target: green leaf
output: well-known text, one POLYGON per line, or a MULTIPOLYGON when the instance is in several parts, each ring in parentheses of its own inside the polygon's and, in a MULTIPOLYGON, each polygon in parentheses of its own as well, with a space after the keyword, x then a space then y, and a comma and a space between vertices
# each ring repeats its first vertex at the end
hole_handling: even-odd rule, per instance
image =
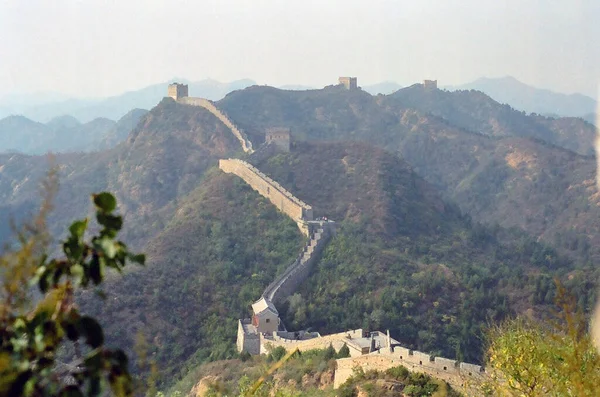
POLYGON ((103 364, 103 359, 99 351, 94 351, 85 357, 84 364, 88 373, 91 374, 97 373, 101 371, 103 367, 104 363, 103 364))
POLYGON ((110 358, 111 363, 114 368, 115 366, 115 369, 119 369, 120 373, 125 373, 127 372, 128 360, 127 356, 122 350, 118 349, 117 349, 113 351, 112 352, 110 358))
POLYGON ((86 219, 73 222, 69 228, 71 235, 77 239, 81 239, 83 236, 87 228, 88 219, 86 217, 86 219))
POLYGON ((102 271, 100 262, 98 254, 94 254, 90 263, 89 268, 89 276, 94 283, 94 284, 98 285, 102 280, 102 271))
POLYGON ((111 238, 103 237, 98 243, 99 247, 101 248, 104 253, 105 257, 110 258, 110 259, 114 258, 117 251, 114 240, 110 239, 111 238))
MULTIPOLYGON (((99 212, 97 215, 97 221, 111 231, 120 230, 123 224, 122 217, 103 213, 99 212)), ((114 237, 115 233, 111 233, 109 237, 114 237)))
POLYGON ((81 284, 82 281, 85 275, 84 267, 79 264, 75 264, 70 267, 70 273, 74 280, 74 281, 77 285, 81 284))
POLYGON ((83 316, 80 320, 79 324, 81 333, 85 336, 87 344, 93 348, 97 348, 103 344, 104 340, 103 332, 101 327, 96 320, 91 317, 87 316, 83 316))
POLYGON ((48 291, 49 285, 48 279, 49 275, 47 270, 46 269, 42 275, 41 275, 39 279, 38 286, 40 290, 42 293, 46 293, 48 291))
POLYGON ((145 265, 145 260, 146 258, 144 254, 137 254, 127 253, 127 256, 129 260, 135 263, 137 263, 141 265, 145 265))
POLYGON ((63 243, 63 251, 68 258, 74 261, 80 260, 83 253, 84 246, 80 242, 79 238, 72 236, 63 243))
POLYGON ((101 211, 106 212, 111 212, 115 210, 117 202, 114 196, 107 192, 103 192, 98 194, 93 195, 93 199, 94 203, 101 211))

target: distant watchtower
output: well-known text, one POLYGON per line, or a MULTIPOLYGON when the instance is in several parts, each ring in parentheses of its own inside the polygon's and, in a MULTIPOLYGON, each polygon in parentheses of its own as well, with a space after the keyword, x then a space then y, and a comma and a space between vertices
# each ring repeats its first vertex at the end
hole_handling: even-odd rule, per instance
POLYGON ((344 86, 345 88, 349 90, 356 89, 358 88, 357 83, 357 77, 339 77, 338 82, 339 80, 339 84, 344 86))
POLYGON ((425 90, 432 91, 437 89, 437 80, 424 80, 423 83, 425 90))
POLYGON ((180 99, 178 98, 188 97, 188 85, 186 84, 180 84, 176 82, 168 85, 168 96, 174 99, 175 100, 180 99))
POLYGON ((272 143, 285 152, 289 152, 290 150, 291 133, 289 128, 271 128, 266 131, 265 142, 267 145, 272 143))

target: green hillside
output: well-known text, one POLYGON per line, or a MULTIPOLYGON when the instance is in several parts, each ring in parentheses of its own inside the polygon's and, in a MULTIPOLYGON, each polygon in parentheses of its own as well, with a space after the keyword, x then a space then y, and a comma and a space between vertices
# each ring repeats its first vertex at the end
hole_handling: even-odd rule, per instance
POLYGON ((393 95, 373 97, 362 91, 347 91, 337 87, 301 92, 284 91, 268 87, 252 87, 232 93, 218 103, 229 115, 247 130, 257 133, 269 127, 288 126, 297 140, 346 141, 364 141, 400 155, 421 176, 441 191, 444 198, 457 203, 462 211, 470 215, 475 221, 519 228, 534 238, 557 247, 561 253, 571 257, 581 264, 592 263, 600 258, 597 220, 600 211, 593 186, 595 158, 578 154, 559 146, 589 154, 595 131, 592 125, 575 118, 550 119, 539 116, 529 116, 494 101, 480 92, 470 91, 453 92, 424 90, 420 84, 397 91, 393 95), (530 154, 537 161, 514 163, 524 155, 530 154))

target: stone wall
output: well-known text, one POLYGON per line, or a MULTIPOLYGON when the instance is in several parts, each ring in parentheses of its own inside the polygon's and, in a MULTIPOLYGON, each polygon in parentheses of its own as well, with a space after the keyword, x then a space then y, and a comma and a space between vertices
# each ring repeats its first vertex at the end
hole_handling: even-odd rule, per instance
POLYGON ((175 100, 188 96, 188 85, 186 84, 180 84, 175 82, 175 83, 170 84, 168 87, 168 96, 174 99, 175 100))
POLYGON ((261 354, 267 354, 269 349, 280 346, 284 347, 287 351, 291 351, 297 348, 301 351, 304 351, 316 349, 324 349, 332 345, 337 352, 345 343, 349 347, 352 358, 353 357, 361 355, 362 353, 358 351, 349 343, 346 342, 355 338, 359 338, 363 336, 363 329, 358 329, 340 333, 317 337, 312 339, 304 340, 294 340, 282 338, 276 335, 272 337, 268 336, 266 337, 261 335, 260 350, 261 354))
POLYGON ((328 226, 328 222, 321 222, 320 227, 313 233, 311 238, 300 254, 292 264, 278 277, 267 287, 263 293, 263 297, 276 304, 295 292, 302 282, 304 282, 309 275, 321 252, 331 237, 332 232, 328 226))
POLYGON ((423 83, 425 89, 428 90, 433 90, 437 89, 437 80, 424 80, 423 83))
POLYGON ((339 80, 339 84, 343 85, 345 88, 349 90, 358 88, 357 83, 357 78, 355 77, 339 77, 338 82, 339 80))
POLYGON ((251 141, 250 141, 245 133, 235 125, 227 115, 216 107, 213 102, 207 99, 194 97, 184 97, 177 100, 178 103, 186 104, 187 105, 203 107, 214 115, 229 128, 237 139, 239 140, 245 153, 252 153, 254 152, 251 141))
POLYGON ((305 235, 309 235, 309 231, 307 222, 313 220, 313 211, 311 207, 295 197, 280 185, 248 163, 244 161, 236 159, 221 159, 219 162, 219 168, 227 173, 233 173, 241 178, 260 194, 269 199, 276 207, 289 216, 297 223, 300 229, 305 235))
POLYGON ((260 337, 258 333, 248 331, 246 326, 250 324, 249 318, 244 320, 239 320, 238 323, 237 342, 237 346, 238 352, 246 351, 252 355, 256 355, 260 354, 260 337))
MULTIPOLYGON (((338 388, 342 384, 352 375, 355 367, 361 367, 364 371, 373 370, 384 371, 390 368, 402 365, 412 372, 421 372, 445 381, 460 391, 466 392, 469 395, 480 394, 475 392, 484 379, 485 373, 481 372, 481 367, 471 364, 467 364, 468 368, 462 368, 459 366, 448 366, 449 362, 455 362, 452 360, 440 359, 437 364, 433 361, 423 361, 423 364, 418 364, 419 361, 414 362, 401 359, 399 354, 395 354, 397 350, 393 353, 373 353, 366 355, 341 359, 336 360, 337 364, 334 380, 334 388, 338 388)), ((429 355, 423 355, 422 359, 429 355)))

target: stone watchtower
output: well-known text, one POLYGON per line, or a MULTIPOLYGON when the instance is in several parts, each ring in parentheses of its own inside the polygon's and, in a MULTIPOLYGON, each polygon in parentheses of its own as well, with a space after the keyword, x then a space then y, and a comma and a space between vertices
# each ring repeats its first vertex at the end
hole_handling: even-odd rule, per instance
POLYGON ((188 85, 186 84, 180 84, 176 82, 168 85, 168 96, 174 99, 174 100, 178 100, 179 98, 188 97, 188 85))
POLYGON ((425 90, 432 91, 437 89, 437 80, 424 80, 423 83, 425 90))
POLYGON ((265 137, 265 142, 267 145, 272 143, 285 152, 289 152, 290 150, 291 133, 289 128, 283 128, 271 128, 267 129, 265 137))
POLYGON ((339 85, 343 85, 346 89, 350 90, 358 88, 357 83, 357 77, 339 77, 338 82, 339 80, 339 85))

